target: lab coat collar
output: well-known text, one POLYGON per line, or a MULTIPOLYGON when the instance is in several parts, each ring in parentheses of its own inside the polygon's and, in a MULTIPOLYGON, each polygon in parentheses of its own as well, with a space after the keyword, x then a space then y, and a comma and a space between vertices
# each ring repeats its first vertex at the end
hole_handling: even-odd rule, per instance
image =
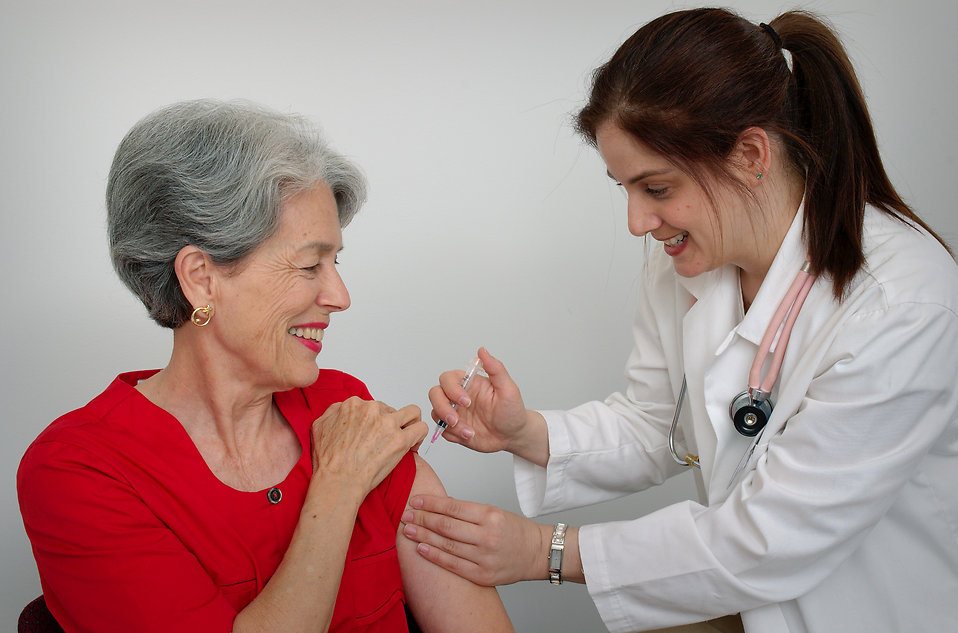
POLYGON ((737 269, 732 266, 725 266, 718 269, 705 272, 690 278, 677 276, 678 284, 690 293, 696 303, 706 298, 717 288, 726 286, 729 282, 728 275, 735 275, 737 278, 737 269))

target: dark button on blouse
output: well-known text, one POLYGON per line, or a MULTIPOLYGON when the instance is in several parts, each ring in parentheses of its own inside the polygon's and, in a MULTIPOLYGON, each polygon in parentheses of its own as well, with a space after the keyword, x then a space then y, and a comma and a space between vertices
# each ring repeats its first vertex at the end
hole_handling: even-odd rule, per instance
POLYGON ((282 492, 278 487, 273 487, 268 490, 267 495, 268 501, 272 504, 276 504, 280 502, 282 498, 282 492))

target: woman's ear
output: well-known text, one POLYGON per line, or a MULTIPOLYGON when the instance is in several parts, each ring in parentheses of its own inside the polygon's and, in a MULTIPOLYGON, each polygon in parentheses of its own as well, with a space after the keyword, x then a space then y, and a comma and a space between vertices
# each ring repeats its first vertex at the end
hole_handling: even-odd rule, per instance
POLYGON ((754 126, 744 130, 739 136, 731 156, 732 164, 741 169, 743 173, 744 183, 757 183, 767 176, 772 163, 771 148, 771 141, 766 131, 760 127, 754 126))
POLYGON ((215 272, 213 262, 206 253, 194 246, 186 245, 177 254, 174 261, 174 267, 182 292, 191 306, 204 306, 212 303, 213 296, 215 289, 215 272))

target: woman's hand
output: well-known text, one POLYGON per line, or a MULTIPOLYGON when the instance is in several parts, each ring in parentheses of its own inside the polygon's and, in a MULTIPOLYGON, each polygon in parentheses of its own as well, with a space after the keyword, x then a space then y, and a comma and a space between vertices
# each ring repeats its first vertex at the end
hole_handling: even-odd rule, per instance
POLYGON ((548 577, 547 557, 553 527, 534 523, 528 519, 493 506, 469 502, 446 497, 423 495, 411 499, 411 508, 402 516, 404 536, 417 543, 420 555, 439 566, 479 585, 492 586, 512 583, 523 580, 543 579, 548 577))
POLYGON ((383 480, 409 450, 421 442, 429 429, 421 419, 420 409, 412 404, 397 410, 381 402, 364 400, 357 397, 352 397, 342 402, 331 405, 324 414, 313 423, 311 430, 313 472, 329 478, 335 478, 362 487, 364 496, 383 480))
POLYGON ((505 366, 484 348, 480 348, 478 354, 488 378, 477 376, 470 387, 474 394, 471 398, 461 386, 464 371, 459 370, 444 372, 440 377, 440 383, 429 391, 433 420, 443 419, 449 426, 444 433, 445 438, 480 452, 493 452, 505 450, 518 454, 526 450, 534 438, 541 439, 541 435, 528 428, 530 417, 540 417, 526 410, 519 389, 506 370, 505 366), (452 408, 453 401, 458 408, 452 408))

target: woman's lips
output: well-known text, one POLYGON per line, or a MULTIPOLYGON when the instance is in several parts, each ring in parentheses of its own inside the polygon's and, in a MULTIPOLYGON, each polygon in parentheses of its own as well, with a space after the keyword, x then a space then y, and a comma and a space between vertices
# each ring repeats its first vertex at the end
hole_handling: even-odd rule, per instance
POLYGON ((317 353, 321 350, 324 331, 328 324, 320 323, 311 323, 291 327, 288 332, 309 349, 317 353))

